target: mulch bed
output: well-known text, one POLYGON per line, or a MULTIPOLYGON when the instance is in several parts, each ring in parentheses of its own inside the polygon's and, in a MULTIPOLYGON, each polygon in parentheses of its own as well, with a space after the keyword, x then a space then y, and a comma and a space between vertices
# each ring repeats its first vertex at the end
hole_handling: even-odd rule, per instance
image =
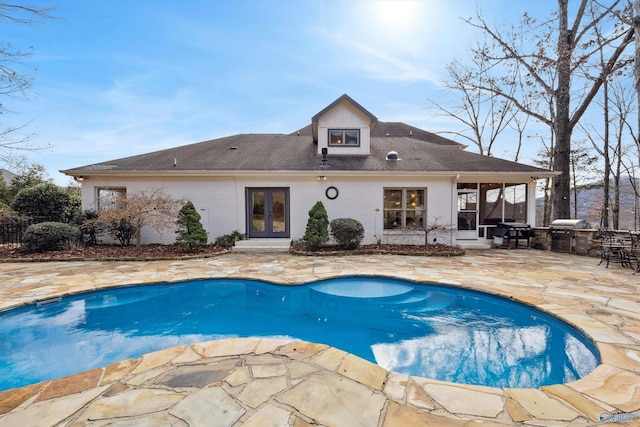
POLYGON ((133 246, 125 246, 100 244, 94 245, 77 246, 66 250, 39 252, 31 252, 21 247, 0 247, 0 260, 9 261, 13 260, 36 261, 69 260, 154 260, 200 258, 209 257, 229 252, 229 249, 210 245, 204 246, 191 251, 179 245, 143 245, 139 248, 133 246))
MULTIPOLYGON (((210 245, 203 246, 191 251, 180 245, 143 245, 137 249, 135 245, 125 246, 101 244, 97 245, 80 245, 66 250, 39 252, 31 252, 21 247, 0 245, 0 262, 23 261, 59 261, 94 260, 135 261, 203 258, 211 257, 230 252, 231 249, 210 245)), ((457 256, 464 255, 464 250, 458 248, 440 244, 428 245, 390 245, 379 244, 375 245, 362 245, 356 250, 344 250, 336 246, 326 246, 316 251, 306 251, 302 246, 293 246, 290 250, 291 254, 311 256, 331 256, 365 254, 390 254, 424 256, 457 256)))
POLYGON ((344 250, 337 246, 329 245, 314 251, 307 251, 301 246, 293 246, 289 252, 294 254, 320 256, 323 255, 339 255, 362 254, 389 254, 404 255, 427 256, 460 256, 465 254, 463 249, 442 244, 418 245, 402 245, 380 244, 374 244, 370 245, 360 245, 356 250, 344 250))

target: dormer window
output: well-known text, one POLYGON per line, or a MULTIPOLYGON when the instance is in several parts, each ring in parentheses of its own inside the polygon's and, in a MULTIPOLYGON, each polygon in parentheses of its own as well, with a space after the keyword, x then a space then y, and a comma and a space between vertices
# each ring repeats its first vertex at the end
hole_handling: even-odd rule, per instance
POLYGON ((329 129, 329 146, 339 146, 360 147, 360 129, 329 129))

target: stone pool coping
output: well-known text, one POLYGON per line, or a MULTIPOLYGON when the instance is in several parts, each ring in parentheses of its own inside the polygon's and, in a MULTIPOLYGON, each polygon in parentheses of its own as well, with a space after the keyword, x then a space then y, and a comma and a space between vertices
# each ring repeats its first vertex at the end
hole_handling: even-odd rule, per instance
POLYGON ((115 420, 169 425, 179 419, 191 426, 219 411, 220 425, 264 425, 264 420, 278 420, 272 425, 380 425, 465 425, 471 421, 510 425, 537 425, 562 424, 591 425, 604 421, 630 421, 640 410, 640 276, 632 276, 630 269, 597 266, 598 259, 533 250, 468 251, 467 256, 451 258, 428 258, 387 255, 335 257, 305 257, 269 254, 229 254, 210 259, 145 262, 91 262, 0 264, 0 310, 57 296, 124 285, 223 277, 259 279, 287 285, 346 275, 379 275, 423 282, 443 283, 505 295, 548 311, 585 331, 597 344, 603 361, 592 373, 575 382, 532 389, 504 389, 454 384, 397 374, 334 348, 316 344, 262 339, 221 340, 168 349, 73 376, 0 393, 0 426, 31 420, 36 424, 73 426, 115 420))

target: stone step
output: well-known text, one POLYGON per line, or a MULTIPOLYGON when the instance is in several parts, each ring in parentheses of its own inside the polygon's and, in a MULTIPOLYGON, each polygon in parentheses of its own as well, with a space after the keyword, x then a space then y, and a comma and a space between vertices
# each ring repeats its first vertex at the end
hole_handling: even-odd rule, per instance
POLYGON ((288 252, 291 244, 291 239, 250 239, 248 240, 243 240, 235 242, 235 246, 233 248, 233 252, 288 252))
POLYGON ((483 239, 481 240, 457 240, 455 244, 463 249, 491 249, 493 241, 491 240, 483 239))

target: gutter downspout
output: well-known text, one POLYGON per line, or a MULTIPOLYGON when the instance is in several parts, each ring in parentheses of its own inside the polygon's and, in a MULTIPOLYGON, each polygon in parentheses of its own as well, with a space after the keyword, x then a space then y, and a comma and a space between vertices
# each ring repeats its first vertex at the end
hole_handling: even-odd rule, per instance
POLYGON ((457 230, 457 184, 460 178, 460 174, 458 172, 454 177, 452 181, 451 191, 452 195, 451 200, 451 209, 452 207, 451 214, 450 229, 451 243, 450 241, 451 246, 455 246, 456 240, 456 236, 454 235, 454 231, 457 230), (454 224, 456 225, 454 229, 454 224))

